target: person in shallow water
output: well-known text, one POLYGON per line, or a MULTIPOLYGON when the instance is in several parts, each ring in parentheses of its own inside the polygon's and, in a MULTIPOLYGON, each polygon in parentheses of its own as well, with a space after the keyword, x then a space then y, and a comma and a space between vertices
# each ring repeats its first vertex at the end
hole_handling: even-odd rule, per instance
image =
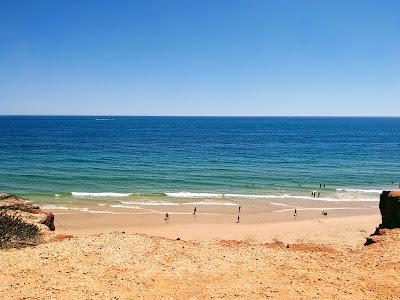
POLYGON ((193 215, 195 215, 197 211, 197 207, 194 207, 193 215))

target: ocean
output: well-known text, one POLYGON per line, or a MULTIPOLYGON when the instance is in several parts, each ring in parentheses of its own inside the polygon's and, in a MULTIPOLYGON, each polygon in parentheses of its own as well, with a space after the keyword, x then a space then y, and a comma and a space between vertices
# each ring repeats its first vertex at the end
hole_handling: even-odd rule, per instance
POLYGON ((1 116, 0 121, 0 191, 13 193, 48 204, 67 205, 83 203, 173 204, 180 203, 213 203, 230 205, 242 201, 278 201, 283 198, 306 199, 313 200, 312 191, 320 192, 320 200, 333 201, 378 201, 381 189, 399 189, 400 175, 400 118, 306 117, 118 117, 78 116, 1 116))

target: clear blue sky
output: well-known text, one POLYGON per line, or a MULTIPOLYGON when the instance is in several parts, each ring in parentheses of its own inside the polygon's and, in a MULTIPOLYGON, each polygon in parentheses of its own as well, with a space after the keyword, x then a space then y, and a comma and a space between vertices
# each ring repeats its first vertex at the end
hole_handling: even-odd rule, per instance
POLYGON ((0 114, 70 114, 111 115, 400 115, 400 1, 326 1, 322 0, 308 1, 202 0, 114 1, 0 0, 0 114))

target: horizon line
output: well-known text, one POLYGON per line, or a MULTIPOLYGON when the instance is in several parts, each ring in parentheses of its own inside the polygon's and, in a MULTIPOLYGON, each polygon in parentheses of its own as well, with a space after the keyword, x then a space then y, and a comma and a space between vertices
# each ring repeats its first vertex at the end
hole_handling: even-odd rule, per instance
POLYGON ((0 114, 0 117, 64 117, 167 117, 180 117, 184 118, 193 117, 199 117, 210 118, 214 117, 225 118, 279 118, 279 117, 284 118, 342 118, 400 118, 400 115, 127 115, 119 114, 115 115, 97 114, 38 114, 0 114))

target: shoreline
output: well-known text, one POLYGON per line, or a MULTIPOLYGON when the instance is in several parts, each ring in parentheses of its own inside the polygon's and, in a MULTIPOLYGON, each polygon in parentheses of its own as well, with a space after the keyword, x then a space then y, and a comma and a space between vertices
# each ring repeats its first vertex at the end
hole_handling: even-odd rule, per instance
POLYGON ((254 240, 260 242, 271 242, 279 240, 286 243, 291 242, 307 242, 324 243, 351 246, 364 243, 365 239, 375 228, 380 221, 380 216, 377 205, 360 207, 360 203, 353 203, 345 208, 339 202, 336 207, 307 207, 297 208, 297 218, 293 216, 294 208, 287 208, 270 211, 270 206, 255 204, 241 207, 240 223, 237 223, 237 207, 211 206, 197 207, 197 215, 192 215, 192 207, 178 206, 155 206, 130 209, 124 208, 113 208, 111 212, 109 207, 95 205, 84 211, 74 210, 53 210, 55 216, 56 232, 76 236, 88 236, 94 234, 116 232, 136 233, 172 239, 179 239, 191 241, 201 241, 226 239, 233 240, 254 240), (163 217, 168 211, 170 218, 166 223, 163 217), (322 210, 327 210, 328 216, 322 216, 322 210))

